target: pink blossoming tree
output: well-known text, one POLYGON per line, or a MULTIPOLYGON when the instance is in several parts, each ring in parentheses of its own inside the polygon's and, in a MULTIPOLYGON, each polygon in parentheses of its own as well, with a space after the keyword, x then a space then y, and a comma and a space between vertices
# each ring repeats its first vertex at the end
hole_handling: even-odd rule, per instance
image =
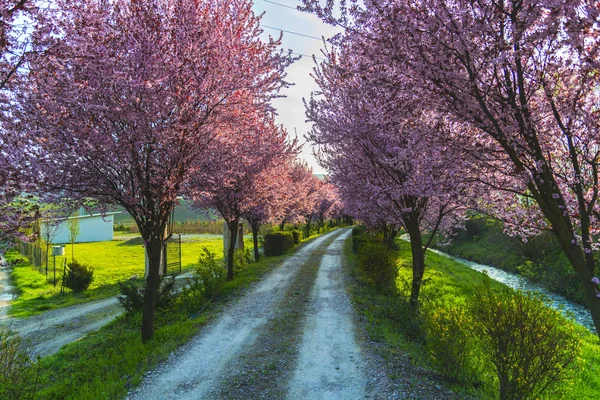
MULTIPOLYGON (((295 142, 288 142, 286 130, 275 125, 272 119, 256 115, 252 119, 246 114, 241 114, 239 119, 233 119, 221 129, 235 131, 230 134, 221 135, 213 143, 215 149, 206 160, 208 167, 202 174, 192 175, 188 185, 190 200, 195 207, 201 209, 215 209, 225 221, 231 233, 227 257, 227 278, 232 281, 234 274, 234 254, 239 223, 244 216, 250 216, 255 227, 261 219, 260 210, 267 212, 270 203, 272 204, 273 189, 280 178, 277 174, 279 166, 288 162, 296 156, 298 150, 295 142)), ((252 227, 255 241, 255 256, 257 252, 257 232, 252 227)))
POLYGON ((290 60, 276 51, 279 42, 264 43, 260 39, 259 18, 252 13, 250 0, 197 1, 193 0, 163 0, 57 1, 50 18, 52 35, 46 36, 47 53, 45 57, 33 58, 27 85, 19 94, 17 129, 28 133, 31 165, 44 180, 43 188, 73 198, 91 197, 104 204, 119 204, 132 215, 143 238, 149 263, 143 309, 142 340, 149 341, 154 335, 154 313, 158 287, 161 252, 169 217, 188 177, 201 167, 198 162, 205 158, 212 142, 222 134, 234 134, 217 129, 235 112, 268 108, 268 103, 283 85, 283 70, 290 60))
POLYGON ((304 2, 330 22, 347 23, 349 31, 373 65, 384 64, 394 68, 396 81, 408 81, 428 101, 428 107, 451 115, 455 120, 471 125, 469 139, 478 149, 478 157, 494 172, 480 177, 496 193, 497 217, 513 224, 512 229, 527 234, 540 227, 550 228, 579 278, 596 328, 600 333, 600 304, 592 281, 596 268, 594 254, 598 249, 600 207, 598 203, 600 142, 598 136, 600 45, 600 9, 596 1, 580 0, 552 1, 487 0, 483 1, 449 0, 418 1, 406 0, 366 0, 364 8, 353 7, 350 11, 352 18, 336 22, 331 16, 332 1, 323 9, 316 0, 304 2))
POLYGON ((1 0, 0 5, 0 215, 0 242, 10 241, 18 237, 25 238, 22 229, 32 222, 37 217, 37 206, 28 195, 22 195, 24 190, 30 190, 27 180, 21 171, 23 167, 22 144, 17 137, 8 131, 9 127, 5 125, 6 120, 11 118, 11 106, 12 98, 11 89, 18 79, 19 73, 25 62, 28 53, 31 49, 28 38, 31 32, 37 12, 32 1, 26 0, 1 0))
POLYGON ((400 226, 406 230, 411 240, 413 275, 410 304, 416 311, 425 268, 425 252, 438 231, 448 226, 466 206, 465 196, 468 192, 470 174, 462 148, 447 140, 453 127, 443 116, 423 109, 419 98, 408 93, 402 85, 392 83, 393 71, 383 65, 371 66, 352 43, 352 37, 348 37, 316 72, 315 76, 321 90, 308 104, 308 116, 315 124, 310 136, 313 142, 320 146, 320 162, 331 171, 332 181, 338 185, 347 210, 355 217, 374 227, 396 232, 400 226), (426 229, 432 234, 426 244, 422 243, 422 233, 426 229))

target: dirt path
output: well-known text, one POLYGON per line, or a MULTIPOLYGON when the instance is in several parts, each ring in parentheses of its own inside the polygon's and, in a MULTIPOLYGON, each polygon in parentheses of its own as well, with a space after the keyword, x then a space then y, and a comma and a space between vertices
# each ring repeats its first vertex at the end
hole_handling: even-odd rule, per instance
MULTIPOLYGON (((6 316, 0 319, 0 326, 6 326, 18 332, 29 344, 29 352, 31 356, 47 356, 55 353, 63 346, 79 339, 109 323, 124 312, 116 297, 71 306, 48 311, 42 314, 27 318, 13 318, 6 316)), ((190 274, 183 274, 176 277, 179 286, 183 285, 184 279, 190 274)), ((3 305, 0 299, 0 307, 3 305)))
MULTIPOLYGON (((304 318, 297 310, 302 304, 311 302, 303 296, 303 289, 312 287, 315 281, 311 271, 318 272, 318 264, 313 261, 322 257, 332 240, 346 238, 349 230, 338 230, 322 236, 298 251, 222 314, 214 323, 186 345, 166 363, 148 375, 139 389, 129 395, 131 399, 146 399, 253 398, 281 398, 282 394, 277 389, 285 378, 293 374, 285 372, 296 367, 295 359, 322 357, 320 350, 305 356, 300 353, 297 358, 293 347, 298 347, 295 338, 296 327, 301 325, 304 318), (299 272, 307 272, 313 279, 307 279, 299 272), (277 364, 282 360, 287 360, 283 365, 277 364), (270 381, 269 376, 278 377, 270 381)), ((354 372, 343 379, 353 379, 361 374, 354 372)), ((355 370, 360 362, 357 358, 357 363, 350 368, 355 370)), ((351 383, 344 380, 341 384, 351 383)), ((340 248, 336 242, 335 248, 340 248)), ((322 377, 317 372, 316 377, 322 377)))
POLYGON ((315 284, 312 291, 300 346, 298 362, 292 379, 289 384, 288 399, 361 399, 365 397, 366 380, 364 373, 364 363, 361 351, 355 339, 355 330, 353 322, 353 309, 344 287, 344 280, 342 268, 342 251, 344 242, 350 232, 348 231, 336 239, 327 249, 327 253, 323 256, 315 284))
POLYGON ((14 318, 2 320, 2 325, 7 326, 16 331, 29 343, 29 353, 33 356, 47 356, 55 353, 64 345, 75 341, 100 328, 121 314, 123 310, 115 297, 103 300, 81 304, 49 311, 32 317, 20 319, 14 318))

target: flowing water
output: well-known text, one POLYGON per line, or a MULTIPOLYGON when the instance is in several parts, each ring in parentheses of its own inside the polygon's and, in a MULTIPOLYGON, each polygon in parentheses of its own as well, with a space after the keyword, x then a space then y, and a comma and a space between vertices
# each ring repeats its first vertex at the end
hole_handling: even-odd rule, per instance
MULTIPOLYGON (((0 266, 0 316, 0 320, 6 317, 11 301, 16 298, 16 294, 14 288, 10 284, 10 275, 11 269, 4 267, 0 266)), ((4 261, 0 256, 0 265, 4 261)))
POLYGON ((543 294, 550 300, 552 307, 560 311, 567 316, 572 315, 575 321, 579 324, 589 329, 592 333, 596 333, 591 315, 586 307, 568 300, 560 295, 553 293, 534 283, 516 274, 512 273, 490 266, 480 264, 450 255, 435 249, 429 249, 434 253, 439 254, 461 263, 476 271, 483 272, 485 271, 490 278, 517 290, 536 292, 543 294))

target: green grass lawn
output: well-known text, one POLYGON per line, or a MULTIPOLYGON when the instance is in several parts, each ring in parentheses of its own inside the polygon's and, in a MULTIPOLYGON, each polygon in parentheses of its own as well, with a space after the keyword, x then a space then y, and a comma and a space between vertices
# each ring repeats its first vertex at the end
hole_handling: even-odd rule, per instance
MULTIPOLYGON (((360 280, 361 272, 356 266, 356 257, 352 252, 350 239, 344 248, 351 272, 359 278, 359 284, 352 288, 352 300, 358 307, 359 312, 363 314, 368 322, 367 329, 372 338, 386 345, 386 351, 405 353, 416 363, 427 368, 432 368, 429 355, 422 342, 412 340, 407 333, 407 321, 402 319, 397 307, 390 297, 380 293, 360 280)), ((482 274, 443 256, 428 252, 426 258, 426 268, 422 292, 423 308, 434 301, 453 302, 467 302, 475 289, 484 280, 482 274)), ((563 396, 547 394, 544 399, 576 398, 581 399, 597 399, 600 394, 600 339, 577 324, 576 331, 582 342, 582 353, 579 369, 574 379, 563 386, 563 396)), ((399 270, 398 285, 399 290, 406 294, 406 290, 412 278, 412 261, 409 243, 399 240, 398 263, 399 270)), ((482 388, 452 387, 465 397, 470 397, 486 399, 495 396, 482 388)), ((500 287, 500 283, 492 281, 492 286, 500 287)))
MULTIPOLYGON (((117 282, 128 279, 135 275, 143 278, 145 266, 144 249, 138 236, 131 235, 128 240, 116 240, 104 242, 75 244, 73 248, 75 259, 94 268, 94 280, 89 289, 83 293, 75 294, 66 289, 65 295, 61 295, 60 288, 60 279, 64 259, 71 260, 71 245, 66 245, 65 250, 65 257, 56 257, 58 283, 55 287, 52 283, 54 273, 54 258, 50 257, 48 281, 45 274, 28 265, 16 266, 12 274, 13 282, 19 293, 18 298, 13 301, 9 314, 16 317, 25 317, 37 314, 52 309, 109 297, 119 293, 117 282)), ((222 239, 215 235, 197 235, 190 239, 182 240, 182 267, 183 271, 189 270, 195 267, 202 247, 206 247, 212 252, 222 258, 222 239)), ((19 256, 17 252, 10 252, 5 256, 9 260, 19 256)), ((246 246, 251 246, 251 241, 245 240, 246 246)))

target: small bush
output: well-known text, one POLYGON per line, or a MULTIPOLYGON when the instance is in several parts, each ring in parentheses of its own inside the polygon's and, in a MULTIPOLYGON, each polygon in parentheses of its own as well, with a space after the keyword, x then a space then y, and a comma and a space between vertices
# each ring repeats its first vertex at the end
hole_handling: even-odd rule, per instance
POLYGON ((0 327, 0 399, 12 399, 35 398, 37 379, 36 375, 38 370, 36 362, 30 359, 26 351, 26 345, 17 333, 6 328, 0 327))
POLYGON ((294 230, 292 231, 293 241, 296 246, 302 242, 303 235, 301 231, 299 230, 294 230))
POLYGON ((466 308, 459 305, 445 306, 439 305, 426 315, 424 321, 427 348, 432 357, 437 370, 443 374, 450 381, 461 383, 470 383, 476 377, 479 357, 478 345, 473 330, 473 318, 466 308))
POLYGON ((396 289, 396 280, 398 273, 396 262, 396 254, 384 245, 384 244, 374 240, 366 240, 363 245, 359 247, 358 254, 358 264, 366 276, 368 280, 381 290, 385 292, 394 292, 396 289))
POLYGON ((75 260, 74 260, 68 264, 64 282, 65 286, 70 289, 75 293, 83 292, 88 289, 90 285, 93 281, 93 274, 94 272, 92 268, 85 264, 81 264, 75 260))
POLYGON ((235 272, 239 272, 246 269, 249 263, 247 250, 246 251, 242 249, 236 249, 234 252, 234 270, 235 272))
POLYGON ((199 276, 194 275, 187 279, 187 284, 183 286, 180 293, 178 297, 185 309, 188 315, 193 313, 201 308, 205 304, 205 300, 203 295, 204 291, 203 283, 199 276))
POLYGON ((141 312, 143 308, 143 282, 134 280, 129 280, 122 282, 118 282, 119 289, 121 294, 116 297, 127 313, 141 312))
MULTIPOLYGON (((145 287, 144 289, 144 281, 131 280, 122 282, 118 282, 119 289, 121 293, 117 298, 127 313, 141 312, 143 308, 145 287)), ((157 309, 164 309, 170 305, 175 296, 175 281, 173 277, 169 277, 161 276, 159 282, 159 289, 155 307, 157 309)))
POLYGON ((288 252, 294 245, 294 241, 292 233, 283 231, 284 232, 278 232, 266 234, 264 237, 264 251, 266 256, 277 256, 282 255, 288 252))
MULTIPOLYGON (((179 297, 188 315, 189 314, 194 314, 199 310, 221 290, 222 286, 226 280, 226 271, 224 261, 216 259, 215 254, 211 253, 207 248, 203 247, 199 260, 199 265, 192 277, 187 279, 187 285, 183 287, 179 297)), ((236 258, 234 261, 234 268, 236 268, 236 260, 237 258, 239 269, 239 262, 243 262, 247 264, 247 257, 249 251, 236 250, 236 258)))
POLYGON ((196 268, 195 275, 199 280, 202 287, 202 293, 207 299, 212 297, 218 293, 226 280, 227 272, 222 260, 217 260, 215 254, 211 253, 206 247, 203 247, 198 262, 198 267, 196 268))
POLYGON ((558 382, 570 378, 573 372, 572 365, 581 352, 581 341, 574 335, 572 323, 565 323, 564 317, 558 312, 549 307, 549 301, 537 294, 518 292, 508 288, 498 291, 491 289, 488 277, 477 291, 471 307, 472 314, 476 316, 474 328, 482 340, 484 354, 496 373, 499 383, 500 399, 533 399, 541 397, 541 393, 558 382))
POLYGON ((352 229, 352 237, 359 236, 363 235, 365 233, 365 229, 364 226, 357 226, 352 229))

